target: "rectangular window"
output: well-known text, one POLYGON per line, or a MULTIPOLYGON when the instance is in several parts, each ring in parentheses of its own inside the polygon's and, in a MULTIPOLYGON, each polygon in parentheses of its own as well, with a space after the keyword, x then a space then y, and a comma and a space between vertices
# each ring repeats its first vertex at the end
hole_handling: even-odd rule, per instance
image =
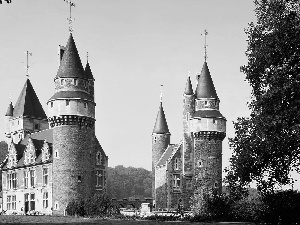
POLYGON ((36 123, 35 125, 35 129, 38 130, 39 128, 39 123, 36 123))
POLYGON ((28 171, 24 171, 24 188, 28 188, 28 171))
POLYGON ((30 170, 30 179, 31 187, 34 187, 35 185, 35 170, 30 170))
POLYGON ((17 175, 15 171, 13 174, 12 172, 12 188, 15 189, 17 188, 17 175))
POLYGON ((11 199, 12 201, 11 197, 12 196, 7 196, 7 210, 11 210, 11 199))
POLYGON ((173 174, 173 188, 176 189, 180 189, 180 174, 173 174))
POLYGON ((43 185, 46 186, 48 185, 48 168, 43 168, 43 185))
POLYGON ((53 102, 50 103, 51 107, 52 109, 53 107, 53 102))
POLYGON ((87 104, 88 103, 84 102, 84 108, 87 108, 87 104))
POLYGON ((13 195, 12 198, 12 205, 11 203, 12 207, 12 210, 16 210, 16 195, 13 195))
POLYGON ((70 100, 66 100, 66 106, 69 106, 70 100))
POLYGON ((74 79, 74 85, 77 85, 77 79, 74 79))
POLYGON ((33 193, 31 194, 30 195, 30 210, 35 210, 35 194, 33 193))
POLYGON ((43 208, 48 208, 48 192, 44 192, 43 195, 43 208))
POLYGON ((104 177, 103 170, 97 170, 96 173, 96 186, 99 187, 103 187, 104 185, 104 177))

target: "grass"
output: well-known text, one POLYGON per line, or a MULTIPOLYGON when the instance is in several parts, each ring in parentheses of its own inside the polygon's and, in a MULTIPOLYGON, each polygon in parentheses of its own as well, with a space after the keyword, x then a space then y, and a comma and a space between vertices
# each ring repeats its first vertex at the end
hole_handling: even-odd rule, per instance
POLYGON ((8 215, 0 215, 0 224, 56 224, 90 224, 113 225, 125 225, 132 224, 139 225, 137 224, 148 225, 163 224, 170 225, 174 224, 179 225, 196 224, 203 225, 207 224, 212 225, 216 224, 223 225, 235 225, 239 224, 248 225, 253 225, 253 223, 201 223, 179 222, 162 222, 152 221, 130 220, 117 220, 89 218, 62 217, 52 216, 30 216, 8 215))

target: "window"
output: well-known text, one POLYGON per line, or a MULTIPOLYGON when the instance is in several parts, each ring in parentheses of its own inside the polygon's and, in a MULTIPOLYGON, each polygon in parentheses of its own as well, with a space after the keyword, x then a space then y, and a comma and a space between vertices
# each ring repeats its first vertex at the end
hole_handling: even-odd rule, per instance
POLYGON ((66 100, 66 106, 69 106, 70 100, 66 100))
POLYGON ((24 187, 27 188, 28 188, 28 171, 24 171, 24 187))
POLYGON ((50 103, 51 107, 52 109, 53 107, 53 102, 50 103))
POLYGON ((65 84, 64 83, 64 79, 61 79, 61 85, 65 84))
POLYGON ((179 170, 179 159, 177 158, 175 158, 174 168, 175 170, 179 170))
POLYGON ((47 186, 48 184, 48 168, 43 168, 43 186, 47 186))
POLYGON ((96 186, 99 187, 103 187, 104 185, 104 177, 103 170, 97 170, 96 173, 96 186))
POLYGON ((34 128, 34 129, 38 130, 39 128, 39 123, 35 123, 34 128))
POLYGON ((48 208, 48 192, 44 192, 43 195, 43 208, 48 208))
POLYGON ((30 195, 30 210, 35 210, 35 195, 36 194, 32 193, 30 195))
POLYGON ((87 108, 87 104, 88 103, 84 102, 84 108, 87 108))
POLYGON ((7 174, 7 189, 11 189, 12 187, 12 175, 11 174, 7 174))
POLYGON ((30 170, 30 183, 31 187, 34 187, 35 185, 35 170, 30 170))
POLYGON ((59 154, 57 149, 55 152, 55 158, 59 158, 59 154))
POLYGON ((74 85, 77 85, 77 79, 74 79, 74 85))
POLYGON ((13 195, 12 198, 12 205, 11 203, 12 207, 12 210, 16 210, 16 195, 13 195))
POLYGON ((78 183, 81 183, 82 181, 82 177, 80 176, 78 176, 78 183))
POLYGON ((215 181, 214 183, 214 187, 217 188, 218 188, 218 181, 215 181))
POLYGON ((17 188, 17 175, 14 171, 14 173, 12 173, 12 188, 15 189, 17 188))
POLYGON ((13 196, 7 196, 7 210, 11 210, 11 204, 12 202, 11 203, 12 199, 11 197, 13 196))
POLYGON ((213 124, 217 123, 216 122, 215 118, 214 120, 213 118, 213 124))
POLYGON ((59 210, 59 205, 58 201, 55 201, 54 208, 57 210, 59 210))
POLYGON ((102 158, 101 153, 99 150, 96 155, 96 163, 97 165, 101 165, 101 160, 102 158))
POLYGON ((192 180, 190 179, 186 179, 186 188, 187 190, 191 190, 192 188, 192 180))
POLYGON ((180 189, 180 174, 173 174, 173 188, 176 189, 180 189))

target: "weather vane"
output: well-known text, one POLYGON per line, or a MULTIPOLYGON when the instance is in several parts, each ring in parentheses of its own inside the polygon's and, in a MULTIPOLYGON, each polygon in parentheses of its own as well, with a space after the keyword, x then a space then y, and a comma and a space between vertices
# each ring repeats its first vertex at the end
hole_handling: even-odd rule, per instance
POLYGON ((31 54, 29 51, 26 52, 27 56, 27 63, 26 67, 27 73, 26 71, 26 76, 29 77, 29 66, 30 68, 29 63, 29 56, 32 56, 32 52, 31 54))
POLYGON ((163 92, 163 85, 160 85, 160 102, 162 102, 163 92))
POLYGON ((69 30, 72 34, 73 30, 73 25, 72 27, 73 23, 72 25, 73 20, 76 20, 72 18, 72 7, 75 7, 75 3, 72 2, 72 0, 64 0, 65 2, 69 4, 70 10, 70 16, 71 17, 67 18, 69 22, 69 30))
POLYGON ((205 61, 206 61, 208 57, 207 54, 207 46, 209 45, 206 44, 207 38, 208 33, 206 29, 205 28, 204 34, 200 34, 205 36, 205 40, 204 51, 205 51, 204 56, 205 61))

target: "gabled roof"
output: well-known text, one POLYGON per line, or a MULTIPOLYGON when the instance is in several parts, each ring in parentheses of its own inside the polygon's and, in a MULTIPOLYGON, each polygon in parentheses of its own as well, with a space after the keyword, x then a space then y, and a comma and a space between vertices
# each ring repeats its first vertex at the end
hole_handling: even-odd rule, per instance
POLYGON ((14 109, 12 103, 11 101, 6 112, 5 116, 13 116, 13 111, 14 109))
POLYGON ((42 119, 47 119, 47 117, 37 96, 35 92, 29 79, 27 79, 22 90, 16 103, 13 112, 13 117, 15 118, 21 116, 32 117, 42 119))
POLYGON ((57 73, 56 78, 60 77, 77 78, 86 78, 84 71, 77 48, 76 47, 75 42, 71 33, 68 40, 65 51, 64 51, 62 59, 57 73))
POLYGON ((94 79, 90 66, 88 60, 85 68, 85 76, 88 78, 86 79, 90 79, 94 80, 94 79))
POLYGON ((202 69, 201 74, 199 78, 198 83, 196 90, 196 96, 198 99, 201 98, 214 98, 218 99, 218 97, 214 86, 213 81, 210 74, 207 64, 207 62, 205 61, 202 69))
MULTIPOLYGON (((28 143, 29 138, 31 138, 35 147, 36 151, 36 158, 35 163, 38 164, 42 162, 42 150, 41 152, 45 139, 48 143, 50 152, 50 157, 49 162, 51 162, 53 158, 52 157, 53 136, 53 131, 52 129, 48 129, 29 135, 25 136, 25 137, 20 143, 16 144, 14 144, 17 152, 17 161, 18 159, 17 167, 21 167, 24 166, 24 152, 28 143)), ((8 168, 5 162, 3 166, 3 170, 4 169, 8 168)))
POLYGON ((160 102, 160 104, 158 114, 156 120, 155 127, 154 125, 153 133, 160 134, 170 133, 169 132, 169 131, 167 123, 164 112, 162 104, 162 102, 160 102))
POLYGON ((185 90, 184 93, 184 94, 189 95, 193 95, 194 94, 193 91, 192 84, 190 78, 191 77, 188 77, 185 90))

